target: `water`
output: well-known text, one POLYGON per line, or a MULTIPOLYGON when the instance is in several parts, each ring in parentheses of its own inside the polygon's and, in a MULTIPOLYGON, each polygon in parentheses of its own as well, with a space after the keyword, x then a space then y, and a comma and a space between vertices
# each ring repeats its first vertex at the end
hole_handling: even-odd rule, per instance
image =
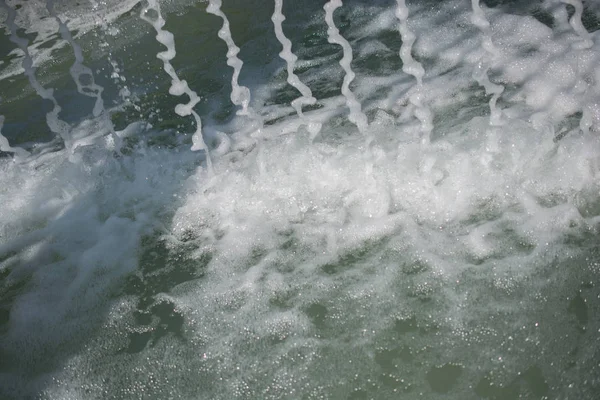
POLYGON ((1 399, 597 399, 600 395, 600 246, 600 5, 593 1, 369 1, 249 0, 145 2, 93 1, 19 2, 0 2, 0 98, 0 389, 1 399))

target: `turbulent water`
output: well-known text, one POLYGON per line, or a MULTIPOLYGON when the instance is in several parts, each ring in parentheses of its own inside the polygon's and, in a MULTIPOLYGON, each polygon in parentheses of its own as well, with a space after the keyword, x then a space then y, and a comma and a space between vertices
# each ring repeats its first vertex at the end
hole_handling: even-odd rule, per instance
POLYGON ((0 8, 0 274, 0 399, 599 399, 600 390, 600 3, 596 0, 487 1, 381 0, 254 0, 86 1, 0 0, 0 8))

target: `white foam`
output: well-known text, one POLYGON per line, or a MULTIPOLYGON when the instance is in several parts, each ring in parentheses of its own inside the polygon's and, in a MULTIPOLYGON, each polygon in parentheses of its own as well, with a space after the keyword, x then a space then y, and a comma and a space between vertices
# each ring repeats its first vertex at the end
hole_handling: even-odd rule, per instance
POLYGON ((573 29, 581 39, 581 43, 577 44, 577 48, 584 49, 589 48, 593 46, 593 41, 591 36, 585 28, 582 23, 583 5, 581 0, 559 0, 563 3, 572 5, 575 9, 575 12, 569 21, 570 24, 573 29))
MULTIPOLYGON (((208 184, 202 174, 190 181, 185 205, 177 211, 172 228, 177 237, 193 237, 197 247, 196 258, 208 253, 214 255, 202 284, 191 283, 174 291, 181 307, 189 307, 194 318, 191 324, 198 340, 209 337, 210 359, 232 363, 231 350, 251 355, 263 372, 269 360, 304 345, 311 354, 327 349, 343 359, 347 358, 320 339, 319 323, 352 333, 348 335, 354 349, 371 345, 390 322, 390 312, 402 314, 397 305, 418 297, 430 299, 443 292, 440 309, 427 311, 435 322, 458 327, 468 326, 469 314, 465 314, 465 300, 452 294, 452 287, 472 268, 471 259, 483 264, 476 269, 497 276, 495 285, 508 291, 526 281, 538 264, 558 256, 565 233, 596 228, 597 217, 583 217, 575 202, 582 188, 599 184, 600 172, 596 150, 600 142, 592 135, 553 142, 553 138, 520 121, 507 121, 497 139, 495 151, 489 152, 488 119, 476 118, 427 148, 415 144, 373 149, 375 162, 370 175, 365 175, 367 160, 363 159, 359 143, 331 143, 299 148, 290 136, 265 142, 265 172, 260 173, 251 154, 235 163, 215 162, 215 178, 220 184, 208 184), (413 279, 400 274, 397 260, 418 260, 426 271, 413 279), (288 339, 269 347, 269 354, 260 351, 262 343, 277 334, 288 339), (558 196, 565 200, 553 206, 540 205, 558 196), (377 246, 381 243, 394 254, 388 259, 377 246), (288 311, 278 311, 271 302, 283 301, 288 311), (302 310, 316 308, 316 317, 302 310), (412 284, 396 283, 407 278, 412 284), (356 249, 366 249, 362 256, 356 249)), ((236 381, 236 374, 226 373, 228 381, 236 381)), ((238 361, 247 369, 249 358, 238 361)), ((309 365, 315 367, 321 362, 310 359, 309 365)), ((215 368, 216 361, 206 361, 215 368)))
MULTIPOLYGON (((466 126, 448 136, 443 143, 433 144, 431 150, 421 150, 413 146, 401 146, 396 153, 379 149, 372 176, 365 175, 365 160, 361 160, 359 148, 341 144, 295 149, 293 140, 281 139, 266 148, 266 174, 258 174, 251 159, 235 164, 214 165, 219 185, 206 189, 201 175, 191 190, 186 206, 180 209, 174 221, 175 232, 179 234, 194 230, 199 237, 214 238, 217 228, 222 238, 208 246, 218 246, 218 253, 229 254, 228 259, 248 256, 257 245, 275 250, 282 231, 294 230, 295 237, 319 255, 321 246, 326 259, 344 249, 352 249, 364 240, 373 240, 392 233, 412 220, 431 229, 431 234, 443 241, 451 241, 458 228, 472 218, 475 204, 492 204, 507 213, 488 225, 497 229, 507 223, 526 240, 541 251, 547 248, 541 244, 557 240, 563 230, 548 222, 566 212, 560 207, 553 209, 551 218, 545 208, 530 205, 559 193, 570 198, 587 185, 595 185, 599 172, 596 165, 591 173, 584 166, 588 163, 597 164, 593 151, 584 150, 598 147, 598 140, 590 136, 566 142, 559 148, 546 133, 534 131, 530 125, 519 122, 510 123, 496 143, 497 148, 489 152, 489 140, 482 135, 486 130, 484 119, 475 119, 466 126), (282 164, 282 155, 292 151, 295 155, 282 164), (549 160, 545 158, 558 150, 560 155, 549 160), (519 210, 517 218, 507 210, 519 210), (576 153, 582 157, 573 165, 576 153)), ((492 240, 484 253, 466 242, 464 250, 478 257, 495 255, 504 250, 503 244, 492 240)), ((425 241, 415 245, 419 248, 427 248, 434 255, 446 248, 433 241, 429 246, 425 241)), ((233 272, 217 261, 213 271, 219 275, 233 272)), ((455 274, 454 266, 448 267, 444 274, 455 274)))

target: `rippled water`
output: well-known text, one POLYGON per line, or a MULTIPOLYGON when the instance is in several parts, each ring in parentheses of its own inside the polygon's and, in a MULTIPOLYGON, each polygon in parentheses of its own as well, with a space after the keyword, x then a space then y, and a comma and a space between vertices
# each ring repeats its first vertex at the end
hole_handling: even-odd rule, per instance
POLYGON ((14 399, 591 399, 600 397, 600 245, 600 5, 594 1, 486 2, 441 1, 349 1, 334 10, 335 1, 283 0, 281 34, 276 33, 275 1, 210 1, 172 1, 159 3, 164 27, 153 3, 94 1, 44 3, 1 0, 0 113, 3 117, 0 161, 0 398, 14 399), (199 96, 194 109, 202 125, 176 105, 190 99, 173 95, 180 89, 199 96), (290 52, 280 57, 282 34, 291 41, 290 52), (155 39, 175 48, 174 58, 156 56, 167 49, 155 39), (27 76, 24 47, 37 69, 27 76), (172 64, 176 84, 163 67, 172 64), (55 102, 41 97, 50 87, 55 102))

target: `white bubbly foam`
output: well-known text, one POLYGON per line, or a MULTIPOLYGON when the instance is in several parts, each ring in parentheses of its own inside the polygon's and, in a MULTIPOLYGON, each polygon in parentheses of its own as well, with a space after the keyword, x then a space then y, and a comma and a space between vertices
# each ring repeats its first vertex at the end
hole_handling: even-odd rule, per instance
MULTIPOLYGON (((287 120, 270 127, 271 137, 264 150, 267 163, 260 172, 253 158, 232 154, 215 163, 215 180, 209 183, 201 172, 190 182, 186 201, 173 220, 173 233, 178 237, 190 237, 198 244, 197 257, 213 253, 205 284, 187 284, 174 293, 174 301, 194 316, 192 326, 199 340, 208 340, 209 360, 236 363, 235 359, 227 356, 232 348, 258 358, 257 365, 246 359, 238 361, 242 369, 253 370, 269 357, 260 352, 262 338, 275 336, 290 338, 277 348, 276 360, 285 360, 285 354, 299 348, 308 348, 306 365, 318 365, 319 349, 331 345, 315 343, 319 337, 304 310, 316 303, 331 305, 328 322, 343 324, 358 307, 365 313, 361 322, 346 323, 355 351, 389 323, 391 309, 397 312, 398 302, 410 302, 410 297, 442 292, 446 308, 438 309, 432 319, 450 324, 461 332, 475 306, 446 288, 461 280, 474 263, 491 275, 495 286, 509 293, 529 279, 543 265, 568 250, 560 243, 573 231, 597 233, 599 217, 595 207, 600 180, 599 138, 589 129, 581 133, 575 124, 564 138, 555 142, 554 124, 589 104, 589 93, 597 93, 594 85, 580 83, 581 88, 564 101, 553 97, 584 76, 597 76, 592 64, 598 60, 598 46, 587 52, 571 47, 574 37, 554 37, 551 30, 533 18, 496 13, 489 18, 490 35, 498 38, 498 56, 491 60, 496 79, 519 86, 505 101, 509 103, 505 125, 489 130, 490 118, 453 115, 452 102, 470 102, 460 94, 473 83, 470 71, 480 58, 479 31, 468 26, 471 10, 460 7, 451 21, 439 17, 450 10, 442 8, 414 23, 419 40, 416 51, 435 60, 431 81, 422 85, 434 112, 450 108, 446 118, 462 120, 456 126, 441 127, 429 148, 401 136, 407 129, 395 108, 379 111, 370 127, 374 135, 373 161, 362 159, 360 142, 334 141, 305 146, 297 138, 278 135, 292 130, 287 120), (418 260, 428 272, 413 281, 413 287, 398 286, 398 259, 418 260), (378 252, 346 267, 343 256, 361 247, 374 248, 383 240, 394 255, 390 259, 378 252), (466 33, 474 38, 448 47, 431 25, 449 31, 448 43, 466 33), (289 310, 274 311, 270 303, 279 298, 289 298, 289 310), (534 116, 541 112, 552 117, 542 125, 534 116), (340 271, 329 276, 322 271, 329 265, 340 271), (519 55, 526 46, 533 48, 526 58, 519 55), (553 92, 541 101, 536 100, 547 91, 553 92), (345 306, 334 305, 336 295, 345 306)), ((380 80, 364 78, 358 81, 356 93, 375 93, 399 78, 380 80)), ((370 109, 408 99, 390 90, 391 97, 376 103, 370 109)), ((221 370, 233 382, 243 387, 243 377, 221 370)), ((346 128, 325 123, 324 132, 344 132, 346 128)), ((378 29, 393 26, 393 20, 382 15, 378 29)), ((525 323, 522 315, 511 315, 514 324, 525 323)), ((298 380, 310 373, 298 366, 298 380)))
POLYGON ((250 107, 250 92, 248 88, 239 84, 239 76, 244 63, 237 56, 240 50, 236 45, 233 40, 229 26, 229 22, 226 15, 221 10, 221 0, 209 0, 209 4, 206 11, 217 16, 223 20, 223 24, 218 33, 219 38, 224 41, 227 46, 227 64, 233 68, 233 72, 231 81, 232 89, 230 97, 233 104, 241 106, 240 115, 250 115, 254 114, 250 107))
POLYGON ((410 102, 416 107, 415 116, 420 120, 423 137, 422 139, 424 143, 429 143, 431 132, 433 129, 433 117, 430 110, 421 101, 423 85, 423 79, 425 72, 422 64, 415 60, 412 56, 411 52, 416 38, 408 26, 409 9, 406 5, 405 0, 397 0, 396 17, 400 20, 399 29, 402 40, 402 45, 399 53, 403 63, 403 71, 414 76, 417 82, 415 93, 410 96, 410 102))

